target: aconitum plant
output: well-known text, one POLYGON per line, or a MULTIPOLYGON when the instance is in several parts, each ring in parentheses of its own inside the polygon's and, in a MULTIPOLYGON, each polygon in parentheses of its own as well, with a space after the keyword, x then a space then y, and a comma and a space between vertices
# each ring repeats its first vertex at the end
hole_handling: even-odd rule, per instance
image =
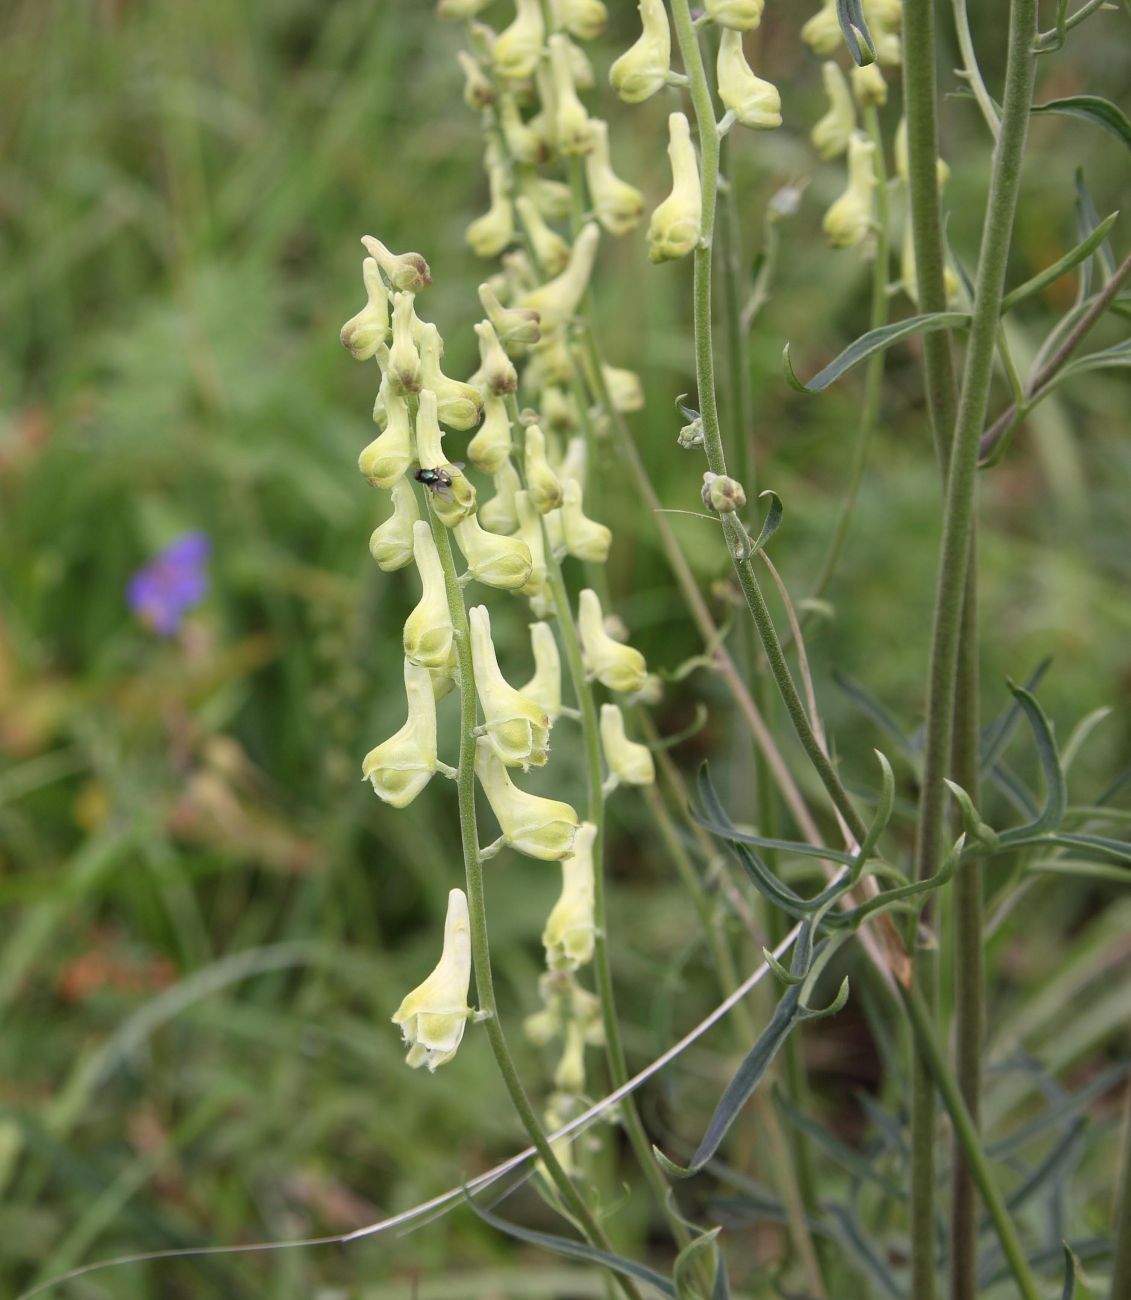
MULTIPOLYGON (((421 593, 402 630, 406 724, 370 749, 360 768, 392 816, 413 817, 413 801, 436 775, 452 781, 463 847, 462 874, 454 868, 439 962, 392 1015, 414 1069, 457 1071, 467 1034, 485 1034, 530 1148, 468 1186, 470 1195, 529 1159, 563 1232, 538 1234, 478 1208, 500 1230, 604 1270, 626 1295, 728 1296, 732 1270, 742 1294, 823 1296, 1074 1295, 1082 1252, 1093 1284, 1131 1296, 1127 1147, 1109 1166, 1110 1214, 1067 1213, 1060 1198, 1066 1147, 1041 1145, 1045 1129, 989 1132, 983 1106, 988 934, 1009 922, 1010 896, 1036 868, 1108 879, 1131 861, 1108 798, 1069 802, 1066 759, 1030 682, 983 732, 979 721, 976 492, 978 472, 1002 457, 1018 424, 1056 387, 1090 369, 1126 364, 1127 342, 1088 355, 1085 335, 1119 298, 1131 261, 1117 264, 1082 188, 1080 242, 1033 279, 1013 285, 1006 274, 1039 62, 1102 5, 1056 6, 1056 27, 1039 30, 1036 0, 1011 0, 1004 85, 992 92, 983 79, 961 0, 953 5, 963 81, 995 146, 979 246, 951 250, 944 236, 947 164, 939 157, 936 11, 930 0, 828 0, 792 32, 819 59, 827 111, 799 124, 757 51, 764 0, 639 0, 639 33, 626 49, 607 49, 601 0, 439 0, 439 17, 462 24, 464 101, 480 120, 489 206, 466 226, 468 259, 483 259, 478 371, 465 380, 444 373, 442 328, 425 319, 431 275, 426 257, 363 237, 365 306, 341 330, 342 343, 374 373, 377 435, 359 454, 360 473, 389 500, 369 547, 378 566, 421 593), (934 442, 943 525, 925 680, 926 724, 907 773, 877 750, 874 777, 844 771, 819 715, 803 642, 807 616, 835 574, 882 405, 885 353, 915 335, 921 339, 922 393, 934 442), (839 192, 823 213, 824 257, 853 259, 872 286, 868 331, 807 382, 785 361, 790 384, 811 395, 863 367, 858 438, 841 514, 800 616, 767 553, 785 515, 782 500, 755 480, 757 411, 745 359, 751 330, 777 273, 783 228, 804 198, 798 185, 783 185, 756 224, 728 174, 734 151, 786 124, 810 140, 816 166, 839 170, 839 192), (758 822, 739 825, 704 769, 691 803, 650 715, 661 685, 627 635, 603 568, 618 533, 586 507, 597 444, 611 438, 628 484, 651 508, 674 588, 733 702, 728 724, 752 732, 758 822), (659 1059, 630 1077, 610 959, 604 810, 631 787, 649 802, 657 845, 684 882, 720 987, 721 1009, 659 1059), (644 239, 650 261, 689 264, 694 391, 671 430, 670 455, 692 466, 685 496, 661 501, 637 452, 631 422, 645 398, 632 358, 606 356, 593 315, 605 247, 617 239, 644 239), (851 1152, 806 1112, 806 1081, 795 1029, 843 1010, 853 993, 841 972, 859 949, 868 1014, 906 1080, 906 1114, 875 1111, 878 1137, 866 1156, 851 1152), (559 872, 560 896, 544 922, 541 1009, 522 1024, 528 1039, 555 1052, 549 1087, 520 1078, 493 979, 485 862, 502 877, 514 852, 559 872), (698 1141, 679 1151, 647 1129, 634 1096, 641 1083, 725 1014, 744 1056, 698 1141), (662 510, 691 510, 712 522, 757 649, 733 655, 662 510), (671 1240, 644 1259, 617 1253, 616 1202, 593 1169, 593 1143, 612 1142, 610 1122, 624 1131, 642 1191, 671 1240), (1078 274, 1079 298, 1023 376, 1002 322, 1058 276, 1078 274), (1028 724, 1044 791, 1008 791, 1014 819, 996 797, 1000 748, 1019 720, 1028 724), (631 133, 637 167, 666 155, 666 195, 653 208, 617 168, 631 133), (776 1259, 728 1249, 736 1216, 779 1225, 776 1259), (552 742, 563 727, 579 731, 585 782, 575 789, 556 772, 552 742), (751 1114, 771 1154, 753 1185, 737 1137, 751 1114), (509 602, 528 618, 529 644, 494 639, 491 614, 509 602), (667 105, 666 138, 646 139, 632 108, 657 96, 667 105), (690 846, 729 852, 722 884, 705 882, 690 846), (757 1014, 741 999, 757 983, 780 988, 773 1010, 757 1014), (439 735, 436 701, 458 693, 457 734, 439 735), (726 1215, 694 1189, 711 1178, 734 1193, 726 1215), (1008 410, 992 411, 992 379, 999 366, 1012 390, 1008 410), (753 970, 741 969, 739 931, 765 947, 753 970), (743 245, 758 224, 763 244, 749 284, 743 245), (1048 1190, 1060 1208, 1046 1219, 1028 1208, 1048 1190), (767 597, 767 578, 789 625, 784 638, 767 597), (787 738, 810 766, 798 774, 784 755, 787 738)), ((1058 104, 1119 131, 1119 110, 1092 96, 1058 104)), ((1065 1119, 1082 1105, 1056 1084, 1065 1119)))

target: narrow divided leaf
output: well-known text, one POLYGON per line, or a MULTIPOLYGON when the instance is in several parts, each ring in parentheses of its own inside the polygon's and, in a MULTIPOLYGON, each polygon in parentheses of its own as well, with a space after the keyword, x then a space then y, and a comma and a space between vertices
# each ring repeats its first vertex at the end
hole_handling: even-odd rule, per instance
POLYGON ((1082 94, 1053 100, 1041 105, 1033 105, 1030 111, 1034 114, 1056 114, 1076 117, 1092 122, 1114 135, 1131 150, 1131 123, 1121 109, 1106 99, 1099 96, 1082 94))
POLYGON ((708 1293, 714 1294, 720 1256, 717 1240, 722 1228, 716 1227, 700 1234, 679 1252, 673 1268, 673 1277, 677 1300, 707 1300, 708 1293), (704 1275, 709 1283, 704 1287, 704 1275))
POLYGON ((1029 691, 1010 683, 1010 690, 1019 704, 1032 730, 1045 783, 1046 794, 1044 806, 1035 820, 1025 827, 1009 832, 1009 836, 1031 835, 1053 830, 1062 822, 1067 804, 1067 787, 1051 724, 1037 700, 1029 691))
POLYGON ((964 328, 970 323, 969 314, 961 312, 935 312, 921 315, 882 326, 863 335, 851 344, 807 383, 800 380, 792 367, 789 343, 784 347, 783 358, 787 382, 798 391, 814 393, 823 391, 850 369, 873 354, 909 337, 941 330, 964 328))
POLYGON ((1111 214, 1096 226, 1081 242, 1056 262, 1007 294, 1002 301, 1001 312, 1003 316, 1021 302, 1037 294, 1089 258, 1105 241, 1119 214, 1118 211, 1111 214))
POLYGON ((759 499, 767 497, 771 498, 768 513, 748 558, 752 558, 757 552, 763 549, 779 528, 783 520, 784 506, 778 494, 772 490, 767 489, 759 493, 759 499))

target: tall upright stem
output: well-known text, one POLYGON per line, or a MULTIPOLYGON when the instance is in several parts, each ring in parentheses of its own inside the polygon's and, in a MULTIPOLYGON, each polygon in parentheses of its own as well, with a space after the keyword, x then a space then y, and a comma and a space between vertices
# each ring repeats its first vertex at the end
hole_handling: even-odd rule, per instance
MULTIPOLYGON (((590 1243, 611 1252, 611 1243, 555 1155, 525 1091, 511 1055, 498 1014, 491 969, 482 860, 480 856, 475 797, 476 700, 469 626, 447 530, 429 507, 430 524, 444 574, 446 595, 453 625, 460 677, 460 738, 457 789, 477 997, 493 1055, 514 1108, 562 1200, 590 1243)), ((633 1281, 619 1275, 616 1280, 629 1300, 642 1300, 633 1281)))
MULTIPOLYGON (((941 849, 945 799, 944 778, 952 767, 960 676, 963 726, 956 749, 966 767, 976 760, 971 727, 976 725, 976 667, 974 637, 974 514, 978 445, 990 394, 996 342, 1035 73, 1036 0, 1012 0, 1002 121, 994 157, 963 378, 952 438, 948 444, 935 422, 936 445, 947 473, 943 536, 938 573, 929 674, 923 781, 919 807, 917 874, 922 880, 936 871, 941 849)), ((904 19, 915 9, 908 60, 918 79, 907 91, 909 145, 915 140, 911 178, 917 262, 938 281, 942 269, 933 255, 942 242, 932 243, 931 218, 937 207, 933 147, 933 36, 929 4, 910 0, 904 19), (930 114, 924 99, 925 66, 929 66, 932 87, 930 114)), ((982 987, 980 969, 974 969, 961 992, 960 1060, 964 1069, 963 1086, 977 1101, 982 987)), ((974 1224, 969 1195, 956 1190, 955 1219, 958 1257, 951 1294, 972 1297, 974 1224)), ((959 892, 959 956, 980 939, 980 888, 976 878, 959 892)), ((913 1240, 913 1274, 924 1278, 933 1252, 933 1240, 913 1240)), ((947 398, 928 362, 928 387, 933 413, 945 411, 947 398)), ((929 1174, 913 1169, 913 1181, 926 1196, 929 1174)), ((922 309, 935 309, 924 295, 922 309)), ((931 1121, 919 1114, 919 1127, 931 1121)))

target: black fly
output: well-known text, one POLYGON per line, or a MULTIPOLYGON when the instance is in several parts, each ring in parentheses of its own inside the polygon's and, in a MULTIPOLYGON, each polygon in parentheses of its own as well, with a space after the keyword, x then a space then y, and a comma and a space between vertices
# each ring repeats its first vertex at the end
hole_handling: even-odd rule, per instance
POLYGON ((435 494, 446 500, 451 500, 452 475, 447 470, 452 469, 459 470, 463 468, 463 463, 455 463, 448 467, 432 468, 419 468, 414 475, 415 479, 435 494))

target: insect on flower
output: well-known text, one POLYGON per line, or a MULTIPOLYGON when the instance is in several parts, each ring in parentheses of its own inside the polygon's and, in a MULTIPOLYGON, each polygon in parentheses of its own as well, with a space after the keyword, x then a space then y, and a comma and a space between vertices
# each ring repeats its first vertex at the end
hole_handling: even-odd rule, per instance
POLYGON ((457 462, 449 465, 435 468, 419 468, 414 475, 415 479, 426 487, 435 495, 445 500, 451 500, 452 477, 449 470, 463 470, 464 462, 457 462))

